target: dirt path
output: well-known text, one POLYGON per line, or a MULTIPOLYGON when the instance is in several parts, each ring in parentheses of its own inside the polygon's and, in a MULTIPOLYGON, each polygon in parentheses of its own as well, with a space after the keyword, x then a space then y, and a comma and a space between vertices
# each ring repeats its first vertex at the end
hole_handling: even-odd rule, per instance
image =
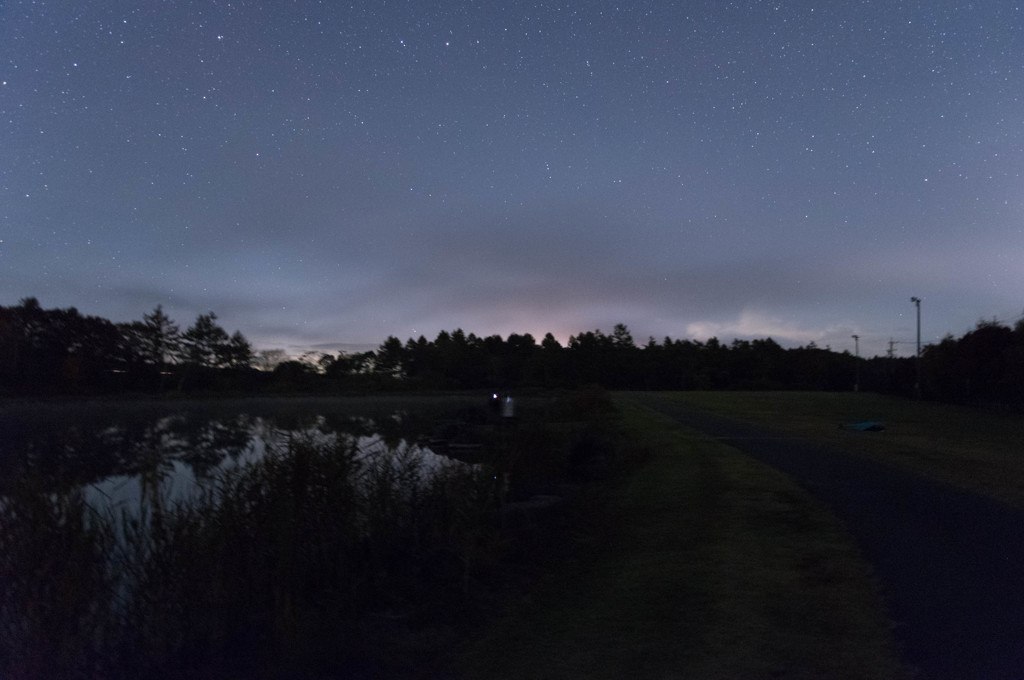
POLYGON ((695 427, 792 476, 826 504, 846 526, 875 568, 896 627, 895 634, 905 661, 928 680, 991 680, 1024 678, 1024 512, 895 469, 802 440, 769 436, 764 430, 685 407, 654 394, 637 395, 637 400, 691 427, 695 427))

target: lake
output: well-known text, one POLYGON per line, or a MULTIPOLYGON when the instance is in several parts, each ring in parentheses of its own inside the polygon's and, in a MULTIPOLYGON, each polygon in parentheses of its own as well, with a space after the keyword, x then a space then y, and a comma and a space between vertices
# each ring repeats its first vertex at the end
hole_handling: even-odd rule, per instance
POLYGON ((486 463, 502 452, 515 430, 487 394, 318 398, 22 402, 0 403, 0 580, 0 677, 24 677, 25 664, 49 664, 33 677, 69 677, 89 666, 91 677, 124 676, 124 669, 197 668, 227 659, 246 664, 266 653, 329 641, 330 652, 350 659, 367 653, 351 630, 384 630, 383 640, 415 618, 462 611, 479 574, 502 559, 508 544, 501 531, 506 476, 486 463))
POLYGON ((378 451, 387 449, 421 456, 428 467, 438 465, 437 454, 457 448, 462 456, 473 452, 493 413, 486 395, 385 396, 371 397, 283 398, 61 402, 16 402, 0 405, 0 494, 29 478, 49 489, 85 487, 91 502, 131 503, 139 497, 141 485, 156 483, 173 498, 186 494, 231 466, 242 465, 263 456, 268 447, 286 447, 290 438, 305 437, 333 443, 339 437, 351 440, 362 449, 378 451))

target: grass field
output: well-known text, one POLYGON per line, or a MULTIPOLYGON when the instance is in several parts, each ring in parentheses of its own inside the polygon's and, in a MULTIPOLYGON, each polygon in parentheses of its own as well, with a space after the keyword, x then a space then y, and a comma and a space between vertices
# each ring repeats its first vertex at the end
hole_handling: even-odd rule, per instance
POLYGON ((616 397, 623 410, 624 444, 647 462, 613 491, 605 510, 583 522, 577 541, 584 546, 572 563, 550 574, 483 633, 463 658, 460 671, 465 678, 784 678, 903 678, 889 634, 890 628, 869 569, 831 514, 787 477, 724 445, 638 405, 627 394, 616 397))
POLYGON ((671 395, 672 399, 700 408, 764 426, 780 434, 790 435, 824 443, 1019 507, 1024 507, 1024 416, 866 393, 774 392, 679 392, 671 395), (881 432, 856 432, 839 429, 839 423, 879 419, 887 428, 881 432))
MULTIPOLYGON (((767 427, 780 436, 801 438, 835 446, 1019 506, 1024 505, 1024 420, 1015 416, 867 394, 774 392, 691 392, 658 394, 622 393, 614 395, 619 414, 604 408, 604 394, 576 396, 541 420, 524 402, 512 457, 533 489, 584 453, 578 472, 594 482, 581 485, 556 533, 534 526, 515 553, 532 552, 523 563, 506 565, 515 582, 504 591, 505 567, 482 574, 476 589, 466 588, 451 554, 433 561, 457 604, 479 589, 478 611, 469 618, 453 603, 443 609, 459 613, 423 630, 397 666, 406 671, 431 658, 462 679, 703 678, 904 678, 871 570, 828 510, 786 476, 716 440, 645 407, 644 399, 669 399, 767 427), (886 430, 876 433, 841 430, 840 422, 883 420, 886 430), (463 647, 464 631, 479 624, 463 647)), ((251 511, 237 513, 255 536, 287 522, 262 521, 251 511)), ((71 575, 83 570, 62 551, 48 550, 42 564, 60 564, 71 575)), ((398 563, 423 577, 420 558, 407 558, 396 540, 398 563)), ((46 548, 50 531, 25 533, 28 548, 46 548)), ((437 599, 445 588, 412 585, 408 591, 437 599)), ((266 611, 292 613, 291 598, 268 603, 266 611)), ((333 505, 319 512, 300 512, 297 517, 314 518, 338 515, 333 505)), ((240 566, 229 573, 249 574, 255 563, 238 554, 240 566)), ((334 490, 321 495, 332 504, 345 495, 334 490)), ((438 530, 448 543, 460 544, 452 532, 438 530)), ((322 546, 344 543, 318 534, 322 546)), ((323 590, 318 588, 309 601, 323 602, 323 590)), ((78 541, 83 535, 71 525, 68 536, 78 541)), ((311 557, 321 568, 338 562, 311 557)), ((336 521, 309 530, 338 529, 336 521)), ((271 577, 285 560, 263 570, 271 577)), ((323 645, 339 655, 336 639, 323 645)), ((206 551, 184 550, 182 555, 205 555, 206 551)), ((369 598, 363 586, 350 592, 369 598)), ((315 545, 305 539, 287 544, 315 545)), ((272 507, 268 518, 283 516, 272 507)))

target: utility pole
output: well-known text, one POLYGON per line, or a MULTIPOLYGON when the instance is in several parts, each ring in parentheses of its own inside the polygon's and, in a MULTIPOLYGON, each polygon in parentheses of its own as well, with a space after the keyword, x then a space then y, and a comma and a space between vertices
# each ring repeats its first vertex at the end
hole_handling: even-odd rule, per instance
POLYGON ((917 325, 916 360, 916 374, 915 393, 917 398, 921 399, 921 332, 920 309, 921 298, 915 296, 910 299, 916 305, 917 325))
POLYGON ((853 333, 852 337, 855 341, 855 345, 856 375, 854 389, 855 392, 859 392, 860 365, 859 356, 859 335, 853 333))

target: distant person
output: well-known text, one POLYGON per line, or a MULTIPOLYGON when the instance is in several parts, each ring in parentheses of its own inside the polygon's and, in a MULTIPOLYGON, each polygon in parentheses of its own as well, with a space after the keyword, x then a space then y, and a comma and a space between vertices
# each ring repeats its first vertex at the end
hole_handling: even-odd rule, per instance
POLYGON ((510 395, 493 392, 491 400, 491 411, 504 418, 509 418, 514 417, 514 400, 510 395))

